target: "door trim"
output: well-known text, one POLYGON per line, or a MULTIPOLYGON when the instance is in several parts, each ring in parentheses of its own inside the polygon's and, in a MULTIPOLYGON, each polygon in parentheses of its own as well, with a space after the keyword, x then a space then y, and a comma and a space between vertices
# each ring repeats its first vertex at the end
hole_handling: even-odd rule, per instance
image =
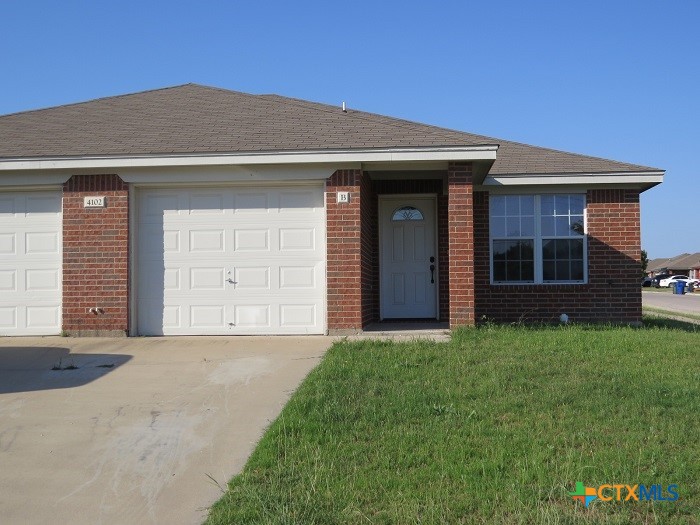
POLYGON ((382 244, 383 234, 382 207, 386 201, 402 199, 415 199, 432 200, 434 204, 434 215, 433 219, 434 229, 434 252, 437 258, 435 272, 437 285, 435 288, 436 320, 440 321, 440 291, 441 277, 439 269, 440 263, 438 248, 439 248, 438 227, 438 203, 437 194, 433 193, 420 193, 418 194, 390 194, 378 195, 377 220, 378 276, 377 274, 379 294, 378 296, 379 306, 379 318, 382 322, 385 318, 382 303, 382 294, 384 293, 382 281, 383 255, 382 244))

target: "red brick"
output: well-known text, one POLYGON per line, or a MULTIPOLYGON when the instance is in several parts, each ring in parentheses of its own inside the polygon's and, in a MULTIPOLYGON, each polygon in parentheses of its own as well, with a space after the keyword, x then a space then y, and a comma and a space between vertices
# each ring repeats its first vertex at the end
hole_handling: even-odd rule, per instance
POLYGON ((128 331, 129 233, 129 197, 128 186, 117 175, 85 175, 73 176, 63 186, 63 329, 68 331, 85 330, 109 330, 128 331), (105 195, 107 208, 95 208, 87 209, 83 207, 83 197, 96 194, 105 195), (93 307, 103 308, 104 314, 88 314, 88 309, 93 307))

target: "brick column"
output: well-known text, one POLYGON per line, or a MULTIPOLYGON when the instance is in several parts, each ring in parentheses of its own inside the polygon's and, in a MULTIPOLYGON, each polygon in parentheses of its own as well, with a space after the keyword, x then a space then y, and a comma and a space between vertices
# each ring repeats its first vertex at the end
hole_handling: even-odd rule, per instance
POLYGON ((326 181, 327 241, 327 316, 329 333, 337 334, 359 332, 363 327, 362 296, 362 270, 361 193, 362 170, 338 170, 326 181), (350 192, 350 203, 337 203, 337 192, 350 192))
POLYGON ((629 323, 641 323, 642 313, 640 278, 641 274, 640 206, 638 190, 611 189, 605 190, 588 190, 587 201, 588 256, 589 282, 593 303, 592 317, 601 321, 615 321, 629 323))
POLYGON ((64 185, 63 192, 63 329, 72 335, 128 335, 129 267, 129 200, 128 185, 115 175, 80 175, 71 177, 64 185), (106 196, 106 208, 84 208, 85 196, 106 196))
POLYGON ((474 311, 474 241, 472 168, 470 163, 456 162, 450 162, 448 168, 448 212, 449 278, 449 320, 451 328, 462 325, 471 325, 475 324, 474 311))

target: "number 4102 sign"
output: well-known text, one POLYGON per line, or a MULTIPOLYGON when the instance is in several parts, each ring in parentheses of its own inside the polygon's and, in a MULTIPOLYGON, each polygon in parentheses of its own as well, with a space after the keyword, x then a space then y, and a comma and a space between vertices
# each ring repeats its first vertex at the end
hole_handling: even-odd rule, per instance
POLYGON ((106 200, 105 196, 88 196, 84 198, 84 208, 102 208, 106 207, 106 200))

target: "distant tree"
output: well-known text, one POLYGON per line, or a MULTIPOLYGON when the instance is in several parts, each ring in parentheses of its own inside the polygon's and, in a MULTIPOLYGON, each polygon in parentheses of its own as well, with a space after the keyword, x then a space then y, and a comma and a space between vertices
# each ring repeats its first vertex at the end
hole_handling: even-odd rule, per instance
POLYGON ((641 263, 642 277, 645 277, 647 272, 648 263, 649 263, 647 252, 645 250, 641 250, 641 263))

